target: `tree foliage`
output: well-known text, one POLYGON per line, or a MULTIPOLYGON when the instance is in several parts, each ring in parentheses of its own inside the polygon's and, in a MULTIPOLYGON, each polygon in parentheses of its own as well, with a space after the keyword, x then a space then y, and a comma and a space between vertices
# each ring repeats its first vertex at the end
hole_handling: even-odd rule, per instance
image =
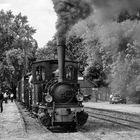
POLYGON ((103 86, 105 87, 109 85, 108 84, 106 80, 106 76, 104 71, 103 70, 102 64, 101 66, 99 63, 95 62, 93 63, 92 63, 86 67, 84 72, 84 76, 90 80, 91 81, 95 83, 97 89, 98 88, 99 88, 103 86))
POLYGON ((67 58, 73 61, 77 61, 81 64, 80 65, 84 67, 86 64, 87 55, 86 52, 85 47, 84 49, 82 42, 83 44, 82 40, 83 42, 82 38, 81 38, 77 36, 69 36, 69 38, 67 38, 66 45, 66 54, 67 58))
POLYGON ((36 55, 37 59, 40 60, 52 59, 56 59, 57 57, 57 46, 55 36, 54 39, 53 39, 49 41, 48 42, 45 46, 46 47, 40 48, 38 49, 36 55))
POLYGON ((1 73, 3 73, 1 80, 4 84, 6 81, 9 86, 12 80, 13 85, 16 86, 17 81, 21 78, 22 72, 29 68, 30 63, 34 60, 35 56, 35 52, 37 48, 37 43, 35 39, 34 40, 33 35, 36 31, 33 27, 29 26, 28 21, 26 16, 22 16, 20 12, 18 15, 14 15, 11 11, 4 12, 2 9, 0 12, 0 56, 1 66, 0 64, 1 73))
POLYGON ((25 40, 31 40, 33 39, 32 35, 35 33, 35 29, 34 29, 28 25, 27 17, 26 16, 22 16, 21 13, 17 15, 13 15, 11 11, 4 12, 3 10, 1 11, 0 12, 0 47, 0 59, 2 60, 5 54, 4 52, 13 48, 19 48, 23 49, 24 47, 25 40))

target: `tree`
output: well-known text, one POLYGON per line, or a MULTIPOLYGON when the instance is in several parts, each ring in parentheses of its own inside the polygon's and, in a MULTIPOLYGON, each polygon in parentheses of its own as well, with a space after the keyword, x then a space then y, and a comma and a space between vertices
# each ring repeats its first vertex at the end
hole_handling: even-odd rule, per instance
POLYGON ((94 83, 96 83, 94 84, 98 86, 95 88, 99 88, 103 86, 106 87, 104 86, 108 86, 108 83, 106 81, 106 76, 103 70, 102 64, 101 66, 99 63, 95 62, 91 64, 86 67, 84 72, 84 76, 88 79, 94 83))
POLYGON ((67 58, 73 61, 78 61, 80 63, 81 67, 81 68, 85 66, 86 65, 87 55, 85 48, 84 49, 82 42, 83 44, 83 39, 77 36, 69 36, 69 38, 67 38, 66 45, 66 54, 67 58))
POLYGON ((17 15, 13 15, 11 11, 4 12, 2 9, 0 12, 0 47, 0 58, 1 62, 2 60, 5 55, 5 53, 4 52, 11 49, 12 48, 22 48, 22 49, 26 46, 22 45, 24 44, 24 40, 33 40, 33 39, 32 35, 34 34, 36 30, 29 26, 28 23, 27 18, 26 16, 22 16, 21 13, 17 15))
POLYGON ((45 46, 46 47, 40 48, 38 49, 36 55, 38 60, 52 59, 56 59, 57 57, 57 46, 55 36, 54 39, 53 39, 49 41, 48 42, 45 46))
POLYGON ((16 86, 17 81, 21 79, 23 68, 25 72, 26 67, 28 70, 29 68, 29 66, 32 60, 33 61, 35 58, 35 52, 38 46, 36 40, 32 37, 36 30, 28 25, 28 21, 26 16, 22 16, 20 12, 18 15, 13 15, 11 11, 4 12, 2 9, 0 12, 0 55, 0 59, 2 66, 1 65, 3 75, 1 79, 0 79, 2 83, 7 83, 7 85, 12 85, 13 83, 12 89, 14 86, 14 91, 16 86), (22 60, 22 62, 18 61, 21 60, 22 60), (24 59, 24 63, 23 61, 24 59), (22 66, 22 70, 21 68, 22 66))
MULTIPOLYGON (((21 48, 15 49, 14 48, 10 50, 5 52, 6 54, 5 62, 7 62, 3 64, 7 67, 8 67, 7 71, 8 69, 10 73, 10 78, 8 78, 8 75, 7 77, 5 72, 5 77, 8 79, 4 80, 11 84, 11 89, 14 89, 15 91, 16 86, 18 81, 21 80, 22 76, 24 76, 26 73, 31 71, 31 64, 35 59, 36 61, 35 55, 34 48, 30 49, 29 47, 26 51, 27 51, 25 55, 25 50, 24 52, 21 48), (26 68, 26 72, 25 70, 26 68)), ((31 45, 31 42, 30 43, 31 45)))

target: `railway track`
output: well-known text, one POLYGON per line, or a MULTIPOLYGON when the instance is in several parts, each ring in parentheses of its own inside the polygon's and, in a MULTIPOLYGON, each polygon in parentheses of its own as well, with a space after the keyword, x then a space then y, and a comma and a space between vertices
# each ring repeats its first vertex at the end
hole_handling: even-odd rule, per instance
POLYGON ((86 107, 85 109, 87 113, 88 113, 90 117, 103 120, 106 121, 107 121, 117 124, 125 126, 131 128, 140 130, 140 114, 133 114, 116 111, 110 110, 101 109, 86 107))

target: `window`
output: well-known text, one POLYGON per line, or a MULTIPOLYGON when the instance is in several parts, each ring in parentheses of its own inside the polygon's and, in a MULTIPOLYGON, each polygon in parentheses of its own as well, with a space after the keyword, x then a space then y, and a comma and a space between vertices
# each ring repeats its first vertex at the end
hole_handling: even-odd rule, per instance
POLYGON ((44 81, 45 79, 45 67, 41 66, 37 66, 39 67, 36 67, 36 80, 39 81, 44 81))
POLYGON ((75 70, 74 66, 70 65, 66 66, 66 80, 74 80, 74 76, 75 70))

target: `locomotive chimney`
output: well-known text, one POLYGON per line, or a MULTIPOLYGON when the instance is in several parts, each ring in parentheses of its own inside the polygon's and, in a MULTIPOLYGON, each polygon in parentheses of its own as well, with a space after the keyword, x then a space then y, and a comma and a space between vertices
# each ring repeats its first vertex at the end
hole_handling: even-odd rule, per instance
POLYGON ((64 78, 65 64, 65 39, 64 39, 60 37, 58 37, 57 40, 57 47, 58 57, 58 61, 59 75, 59 82, 64 82, 64 78))

